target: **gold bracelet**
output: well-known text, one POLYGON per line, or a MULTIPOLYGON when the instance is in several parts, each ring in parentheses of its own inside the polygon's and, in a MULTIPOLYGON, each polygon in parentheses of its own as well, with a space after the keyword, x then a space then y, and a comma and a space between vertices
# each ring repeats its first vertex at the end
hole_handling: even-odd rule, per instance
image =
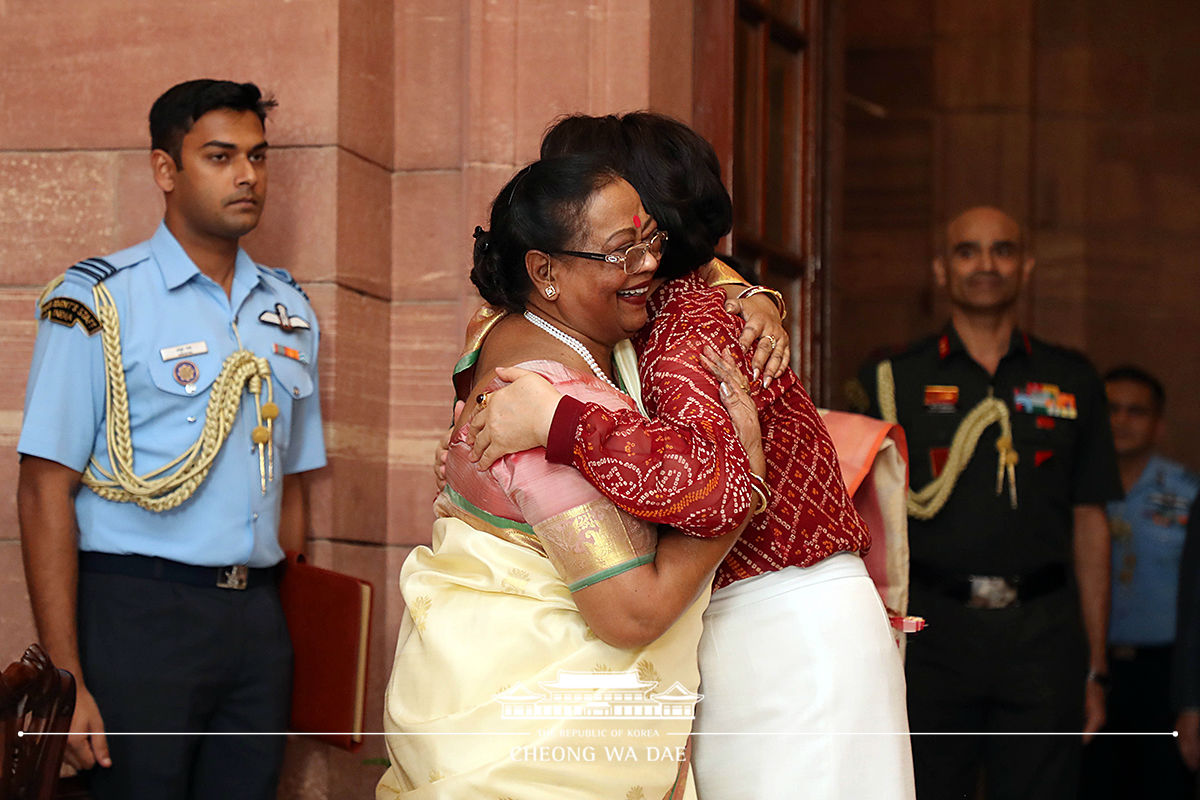
POLYGON ((786 319, 787 310, 783 296, 780 292, 772 288, 758 285, 747 288, 736 296, 739 299, 746 299, 758 294, 766 294, 773 300, 780 314, 780 321, 786 319))
POLYGON ((765 479, 752 472, 749 474, 751 490, 758 496, 760 502, 758 508, 753 511, 753 516, 757 516, 767 509, 771 492, 769 487, 766 483, 765 479))

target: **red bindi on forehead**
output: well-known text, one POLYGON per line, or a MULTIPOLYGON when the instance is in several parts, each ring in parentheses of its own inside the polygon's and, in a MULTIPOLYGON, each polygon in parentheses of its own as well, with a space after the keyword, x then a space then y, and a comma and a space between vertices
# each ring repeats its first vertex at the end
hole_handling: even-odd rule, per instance
POLYGON ((636 229, 641 229, 642 225, 639 215, 635 213, 633 216, 633 222, 636 229))

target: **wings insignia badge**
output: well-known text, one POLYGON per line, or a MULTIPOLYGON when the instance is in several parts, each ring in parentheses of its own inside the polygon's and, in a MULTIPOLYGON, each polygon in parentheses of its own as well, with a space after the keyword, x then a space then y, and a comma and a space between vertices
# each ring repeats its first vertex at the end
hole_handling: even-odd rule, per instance
POLYGON ((291 315, 282 303, 276 303, 273 311, 265 311, 260 314, 259 321, 279 326, 283 331, 288 332, 298 329, 310 329, 311 327, 308 321, 299 316, 291 315))

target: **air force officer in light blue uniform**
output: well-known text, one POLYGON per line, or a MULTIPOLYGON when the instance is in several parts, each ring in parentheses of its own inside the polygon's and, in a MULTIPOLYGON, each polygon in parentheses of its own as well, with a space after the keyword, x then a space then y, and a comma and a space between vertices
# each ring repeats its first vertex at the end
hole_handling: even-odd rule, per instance
POLYGON ((166 202, 165 219, 150 239, 113 255, 81 261, 49 286, 38 303, 39 325, 20 441, 19 511, 28 585, 40 636, 55 663, 76 675, 78 695, 67 760, 90 772, 94 798, 275 798, 284 738, 260 736, 105 736, 106 732, 257 732, 286 730, 290 698, 291 646, 276 587, 284 549, 303 549, 308 507, 299 474, 325 465, 317 376, 319 328, 308 299, 286 272, 256 265, 237 243, 260 220, 267 184, 265 116, 274 104, 253 85, 198 79, 171 88, 151 108, 152 169, 166 202))

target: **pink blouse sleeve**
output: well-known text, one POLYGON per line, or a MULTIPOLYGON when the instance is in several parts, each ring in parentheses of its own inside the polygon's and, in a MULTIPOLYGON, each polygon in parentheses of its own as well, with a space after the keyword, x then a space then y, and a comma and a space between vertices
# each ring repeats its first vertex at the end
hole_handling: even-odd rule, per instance
MULTIPOLYGON (((468 512, 473 522, 534 537, 572 592, 654 560, 658 533, 653 524, 625 513, 604 497, 572 467, 548 463, 541 448, 509 455, 497 461, 487 472, 479 472, 467 457, 470 449, 464 439, 465 429, 460 429, 452 440, 447 465, 448 502, 468 512)), ((518 365, 542 373, 563 393, 597 403, 598 407, 625 408, 622 398, 596 381, 580 378, 554 362, 529 362, 518 365)))

